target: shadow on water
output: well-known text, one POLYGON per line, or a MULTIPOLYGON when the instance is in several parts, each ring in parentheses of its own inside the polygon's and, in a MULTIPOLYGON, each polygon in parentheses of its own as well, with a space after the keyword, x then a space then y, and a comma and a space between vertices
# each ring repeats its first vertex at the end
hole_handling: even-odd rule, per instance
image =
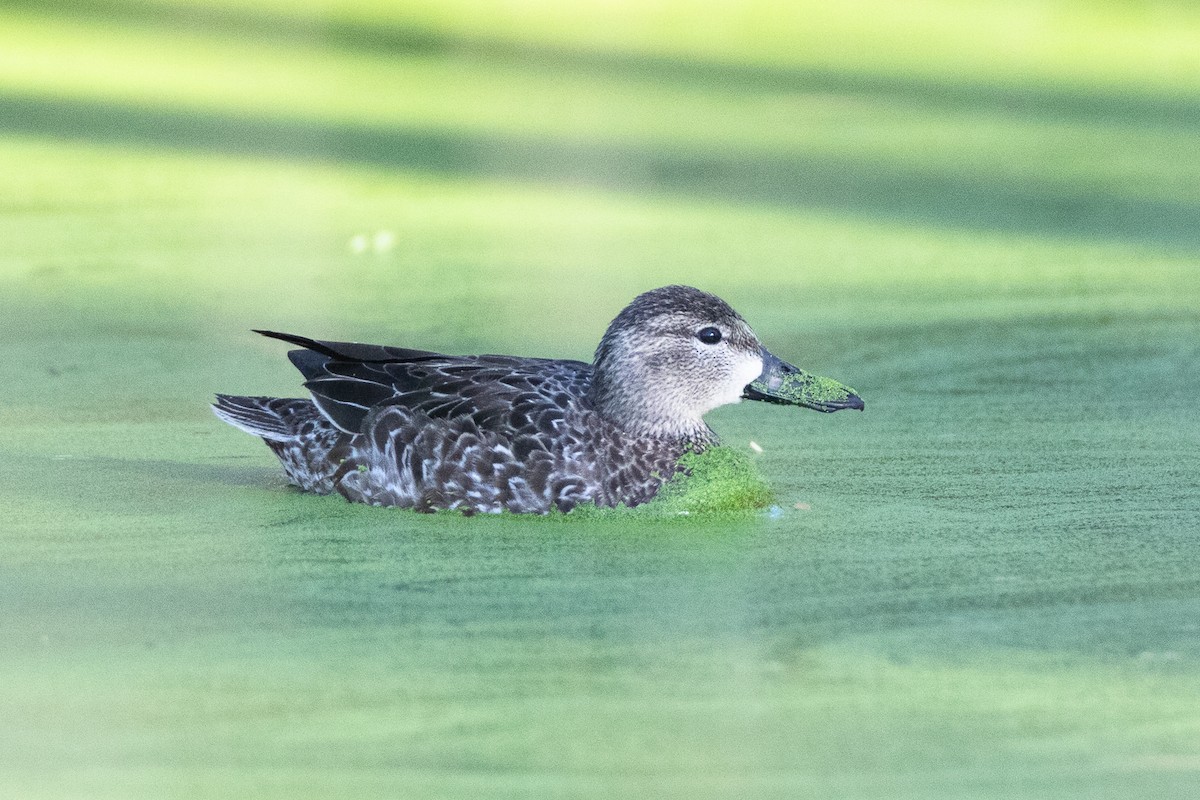
MULTIPOLYGON (((453 58, 604 79, 635 80, 738 92, 849 94, 889 100, 911 107, 967 110, 1049 120, 1069 120, 1140 128, 1160 126, 1200 130, 1200 103, 1196 99, 1040 86, 1008 86, 976 81, 947 81, 900 75, 850 74, 822 68, 743 64, 628 52, 602 51, 477 36, 466 36, 414 26, 379 24, 332 18, 309 18, 248 9, 169 5, 135 0, 78 0, 67 5, 53 7, 53 15, 174 31, 195 31, 262 42, 318 44, 336 49, 406 56, 453 58)), ((37 0, 2 0, 0 6, 45 13, 48 6, 37 0)))
POLYGON ((457 132, 416 127, 385 127, 180 111, 81 100, 0 95, 0 131, 15 134, 205 152, 361 164, 468 178, 490 178, 686 196, 730 202, 828 210, 888 220, 951 227, 1126 241, 1193 250, 1200 246, 1200 209, 1193 203, 1132 197, 1111 189, 1061 187, 1034 181, 1015 183, 947 173, 934 173, 903 165, 789 154, 753 154, 606 142, 584 143, 546 138, 457 132))

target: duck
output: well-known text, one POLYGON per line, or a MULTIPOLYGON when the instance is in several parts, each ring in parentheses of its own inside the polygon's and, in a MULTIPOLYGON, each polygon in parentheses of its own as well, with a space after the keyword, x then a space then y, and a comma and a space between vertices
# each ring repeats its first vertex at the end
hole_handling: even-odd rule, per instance
POLYGON ((718 445, 719 438, 703 419, 712 409, 746 399, 825 411, 865 408, 861 397, 846 385, 810 374, 771 354, 739 313, 717 296, 689 286, 671 285, 642 293, 615 316, 600 341, 592 362, 499 355, 452 355, 399 347, 319 340, 268 330, 254 332, 297 346, 287 356, 305 379, 306 399, 218 394, 212 409, 221 420, 262 439, 277 456, 290 483, 309 493, 341 495, 349 501, 429 512, 455 510, 466 514, 567 512, 587 502, 600 507, 637 506, 653 499, 664 484, 681 471, 680 457, 718 445))

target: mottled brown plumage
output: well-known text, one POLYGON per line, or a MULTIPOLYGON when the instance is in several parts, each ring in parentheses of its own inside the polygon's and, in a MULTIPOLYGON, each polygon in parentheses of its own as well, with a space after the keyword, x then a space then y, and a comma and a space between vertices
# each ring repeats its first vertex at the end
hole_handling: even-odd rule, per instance
POLYGON ((714 407, 739 400, 766 363, 787 365, 767 353, 744 320, 720 298, 689 287, 671 286, 641 294, 614 319, 598 347, 594 363, 501 356, 453 356, 418 350, 315 340, 267 331, 259 332, 301 346, 288 355, 305 377, 312 400, 219 395, 213 410, 226 422, 263 438, 279 458, 291 482, 316 493, 340 492, 348 500, 422 510, 456 509, 471 512, 569 510, 581 503, 634 506, 651 499, 676 471, 679 457, 689 450, 701 450, 717 441, 701 417, 714 407))

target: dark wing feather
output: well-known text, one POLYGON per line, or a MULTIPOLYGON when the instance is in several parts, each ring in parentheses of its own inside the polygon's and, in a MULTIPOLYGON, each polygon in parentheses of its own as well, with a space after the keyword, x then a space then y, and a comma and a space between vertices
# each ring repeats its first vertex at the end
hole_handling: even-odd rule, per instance
POLYGON ((295 349, 287 353, 289 359, 292 363, 302 374, 307 379, 312 379, 324 374, 324 365, 329 361, 330 357, 315 351, 303 349, 295 349))
POLYGON ((255 330, 255 332, 267 337, 282 340, 335 359, 359 362, 374 362, 405 361, 445 357, 435 352, 351 342, 339 342, 316 340, 298 335, 265 330, 255 330))
POLYGON ((340 429, 352 433, 360 431, 362 421, 373 407, 384 404, 395 394, 388 387, 373 381, 331 376, 316 378, 305 383, 318 409, 340 429))
POLYGON ((289 334, 259 331, 265 335, 303 346, 306 350, 289 352, 289 357, 307 379, 305 383, 319 409, 340 429, 356 434, 370 410, 382 406, 403 406, 435 418, 470 417, 482 429, 548 433, 569 405, 585 402, 591 380, 591 366, 579 361, 521 358, 509 356, 448 356, 427 351, 372 345, 319 341, 289 334))

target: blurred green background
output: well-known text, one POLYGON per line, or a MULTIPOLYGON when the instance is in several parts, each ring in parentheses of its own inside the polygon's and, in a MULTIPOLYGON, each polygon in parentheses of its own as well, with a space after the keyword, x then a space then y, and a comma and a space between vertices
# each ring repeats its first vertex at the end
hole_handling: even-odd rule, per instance
POLYGON ((1200 787, 1200 7, 1188 2, 921 0, 906 2, 573 1, 91 0, 59 4, 0 1, 0 519, 0 796, 28 798, 374 797, 1195 798, 1200 787), (247 333, 252 326, 442 350, 588 358, 605 325, 639 291, 678 281, 725 296, 779 356, 857 387, 868 412, 826 416, 747 403, 710 415, 728 445, 751 452, 779 497, 774 515, 677 519, 425 517, 288 491, 268 450, 207 412, 212 392, 296 395, 299 382, 278 345, 247 333))

